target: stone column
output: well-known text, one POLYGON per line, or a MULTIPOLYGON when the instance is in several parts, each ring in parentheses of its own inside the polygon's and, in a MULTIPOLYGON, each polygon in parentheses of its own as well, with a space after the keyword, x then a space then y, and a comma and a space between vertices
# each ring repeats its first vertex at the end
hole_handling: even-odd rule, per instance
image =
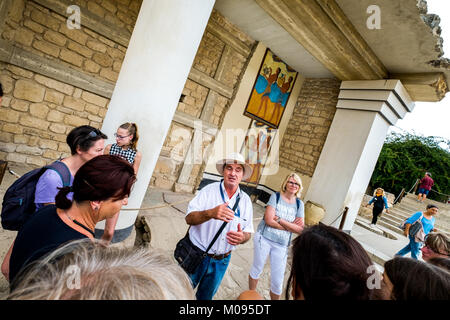
POLYGON ((339 226, 342 216, 340 216, 346 206, 349 209, 343 230, 351 230, 365 191, 369 182, 385 139, 388 129, 414 108, 414 104, 403 86, 399 80, 371 80, 367 81, 346 81, 342 82, 335 115, 308 190, 305 199, 320 204, 325 208, 326 212, 322 222, 328 225, 339 226))
MULTIPOLYGON (((140 208, 155 166, 189 72, 214 4, 214 0, 166 0, 162 1, 152 0, 143 0, 139 13, 105 119, 101 130, 110 137, 108 143, 114 142, 114 135, 119 125, 125 122, 133 122, 137 123, 140 138, 138 144, 138 149, 143 155, 138 174, 138 179, 132 191, 127 208, 140 208)), ((138 211, 121 211, 116 227, 115 242, 128 237, 132 230, 138 211)), ((95 228, 104 230, 104 222, 100 222, 95 228)))

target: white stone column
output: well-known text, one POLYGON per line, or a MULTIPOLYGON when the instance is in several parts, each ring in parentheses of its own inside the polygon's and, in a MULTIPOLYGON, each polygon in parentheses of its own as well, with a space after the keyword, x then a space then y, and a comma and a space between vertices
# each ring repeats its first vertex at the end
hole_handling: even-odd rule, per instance
POLYGON ((304 199, 321 204, 327 210, 322 223, 338 227, 345 207, 349 208, 343 230, 351 230, 359 209, 363 196, 371 177, 384 142, 388 129, 414 108, 414 104, 403 86, 399 80, 374 80, 370 81, 346 81, 342 82, 335 115, 308 190, 304 199))
MULTIPOLYGON (((138 174, 138 179, 132 191, 127 208, 140 208, 163 144, 196 53, 214 5, 215 0, 143 0, 139 13, 105 119, 101 130, 109 136, 108 143, 114 142, 114 134, 121 123, 128 122, 133 122, 137 123, 140 138, 138 144, 138 150, 142 152, 142 159, 138 174)), ((138 213, 137 211, 121 211, 116 227, 116 233, 121 230, 130 233, 138 213)), ((104 230, 104 222, 100 222, 95 228, 104 230)))

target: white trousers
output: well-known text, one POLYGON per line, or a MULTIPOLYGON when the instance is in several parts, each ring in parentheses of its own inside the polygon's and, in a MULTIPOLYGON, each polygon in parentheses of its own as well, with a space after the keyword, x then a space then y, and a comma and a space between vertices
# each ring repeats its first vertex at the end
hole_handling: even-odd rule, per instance
POLYGON ((277 295, 281 295, 282 291, 285 271, 287 259, 288 247, 279 244, 265 238, 257 231, 254 236, 254 252, 253 263, 250 272, 250 278, 258 280, 262 272, 268 256, 270 255, 271 278, 271 292, 277 295))

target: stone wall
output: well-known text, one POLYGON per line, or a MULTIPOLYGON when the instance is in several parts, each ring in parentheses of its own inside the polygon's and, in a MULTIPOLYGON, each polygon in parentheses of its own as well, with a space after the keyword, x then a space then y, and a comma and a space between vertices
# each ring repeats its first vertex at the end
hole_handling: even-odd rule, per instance
MULTIPOLYGON (((74 127, 87 124, 97 128, 102 126, 103 119, 106 114, 111 93, 126 52, 126 47, 106 37, 105 32, 101 33, 81 25, 80 29, 69 30, 64 12, 68 5, 65 1, 43 0, 36 1, 10 0, 5 2, 0 15, 6 18, 0 22, 0 46, 3 50, 0 54, 0 80, 4 88, 4 96, 0 112, 0 159, 12 162, 41 166, 61 157, 69 156, 70 150, 66 143, 66 136, 74 127), (77 85, 83 79, 84 85, 77 85), (94 84, 97 92, 93 93, 94 84)), ((113 23, 130 35, 140 6, 140 1, 121 0, 123 1, 77 1, 69 3, 79 5, 82 13, 82 24, 86 16, 98 18, 99 25, 113 23)))
MULTIPOLYGON (((20 163, 41 166, 69 153, 65 140, 67 133, 76 126, 87 124, 101 128, 126 51, 142 0, 32 0, 4 0, 0 6, 0 79, 5 92, 0 112, 0 159, 20 163), (67 27, 67 6, 77 4, 81 11, 81 28, 72 30, 67 27)), ((203 37, 181 96, 176 112, 156 166, 150 184, 167 189, 193 191, 200 182, 208 155, 207 151, 220 127, 255 45, 255 41, 236 28, 217 12, 213 11, 203 37), (202 156, 193 162, 193 150, 200 151, 202 156), (199 144, 196 148, 191 147, 194 137, 199 144)))
POLYGON ((312 177, 324 144, 336 110, 337 99, 339 92, 340 81, 332 79, 305 79, 299 95, 297 103, 280 145, 280 166, 284 167, 302 174, 312 177))
MULTIPOLYGON (((11 12, 6 22, 2 35, 3 40, 13 41, 16 46, 38 55, 58 60, 59 63, 101 79, 113 82, 117 80, 118 74, 126 51, 125 47, 82 25, 80 29, 68 29, 66 22, 67 18, 33 1, 20 1, 14 1, 11 12)), ((86 1, 78 1, 81 11, 86 10, 107 21, 113 21, 119 26, 125 27, 124 23, 119 18, 125 15, 130 23, 127 27, 131 29, 137 14, 140 5, 134 0, 130 6, 130 1, 126 1, 130 8, 110 1, 89 1, 86 5, 86 1)), ((46 1, 52 3, 59 1, 46 1)))
POLYGON ((87 124, 100 129, 107 107, 108 99, 70 85, 15 66, 1 63, 0 68, 1 75, 0 80, 4 87, 4 97, 0 111, 0 159, 12 162, 25 163, 38 166, 42 166, 62 156, 64 157, 70 155, 70 150, 66 143, 66 135, 76 126, 87 124))

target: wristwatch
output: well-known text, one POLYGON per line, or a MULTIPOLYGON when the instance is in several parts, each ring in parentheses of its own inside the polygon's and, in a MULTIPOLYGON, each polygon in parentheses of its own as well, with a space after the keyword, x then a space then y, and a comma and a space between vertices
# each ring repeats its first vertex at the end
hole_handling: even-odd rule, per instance
POLYGON ((281 219, 281 217, 278 217, 276 220, 277 223, 279 223, 281 219))

